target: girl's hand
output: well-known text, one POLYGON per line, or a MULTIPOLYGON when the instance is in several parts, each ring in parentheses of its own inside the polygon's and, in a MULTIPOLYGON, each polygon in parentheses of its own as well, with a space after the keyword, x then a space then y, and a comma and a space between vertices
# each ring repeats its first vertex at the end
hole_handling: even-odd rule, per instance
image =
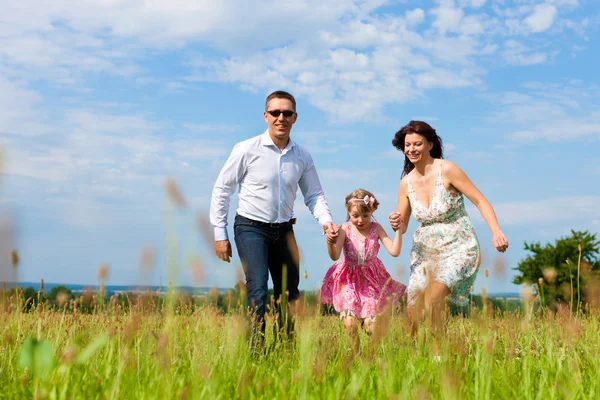
POLYGON ((326 239, 328 244, 335 244, 339 235, 339 227, 337 224, 331 223, 326 227, 326 239))
POLYGON ((506 237, 502 231, 498 231, 495 233, 493 233, 492 238, 492 243, 496 250, 500 252, 505 252, 508 247, 508 241, 506 237))

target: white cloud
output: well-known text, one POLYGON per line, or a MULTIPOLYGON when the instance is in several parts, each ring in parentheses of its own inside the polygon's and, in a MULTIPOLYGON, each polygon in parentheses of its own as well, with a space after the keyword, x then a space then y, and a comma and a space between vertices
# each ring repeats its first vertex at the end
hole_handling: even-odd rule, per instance
POLYGON ((336 132, 312 131, 294 131, 292 135, 294 141, 307 148, 312 154, 325 153, 336 153, 345 148, 352 148, 360 146, 361 143, 357 141, 357 135, 353 133, 349 132, 340 133, 336 132), (341 137, 346 146, 341 145, 341 137))
POLYGON ((553 4, 559 6, 571 7, 575 7, 579 6, 579 1, 577 0, 546 0, 546 3, 551 4, 553 4))
POLYGON ((509 126, 506 136, 513 141, 526 143, 538 140, 556 141, 561 140, 567 135, 571 138, 600 138, 600 114, 598 110, 600 102, 600 91, 597 85, 580 81, 572 80, 560 84, 543 82, 531 82, 524 84, 520 92, 508 92, 498 96, 489 96, 490 101, 500 105, 499 110, 492 116, 495 121, 509 126))
MULTIPOLYGON (((402 103, 411 98, 423 97, 427 89, 475 86, 482 84, 480 76, 485 71, 476 65, 475 57, 479 54, 481 44, 474 38, 465 34, 458 37, 423 36, 407 28, 407 22, 403 17, 373 17, 366 21, 345 24, 343 28, 318 33, 319 41, 307 43, 300 41, 264 52, 258 52, 252 55, 231 57, 222 61, 211 61, 201 57, 189 62, 196 71, 190 79, 205 81, 220 81, 236 83, 248 90, 266 92, 279 87, 285 88, 300 96, 305 96, 312 105, 332 113, 331 120, 348 122, 381 118, 382 106, 389 103, 402 103)), ((471 29, 472 34, 480 29, 469 28, 471 19, 466 18, 467 23, 460 29, 471 29)))
POLYGON ((407 25, 412 27, 417 25, 421 23, 425 20, 425 12, 420 8, 415 8, 417 9, 409 10, 405 13, 405 17, 407 25))
POLYGON ((532 14, 526 18, 525 17, 524 23, 529 27, 532 32, 537 33, 542 32, 550 28, 554 22, 556 18, 557 14, 557 8, 553 5, 543 4, 536 5, 532 14))
POLYGON ((404 157, 401 151, 400 151, 395 148, 391 148, 374 156, 372 157, 375 159, 390 159, 403 160, 404 157))
MULTIPOLYGON (((507 203, 494 204, 494 208, 502 225, 523 226, 544 224, 548 225, 552 224, 577 223, 598 219, 600 218, 600 210, 597 206, 600 202, 600 196, 564 196, 566 197, 544 198, 526 201, 518 201, 507 203)), ((469 214, 480 220, 482 220, 478 212, 474 211, 469 214)))
POLYGON ((443 146, 445 152, 448 153, 454 153, 456 150, 457 146, 453 144, 449 143, 445 143, 443 146))
POLYGON ((451 6, 441 6, 431 11, 436 17, 435 22, 434 20, 433 25, 442 35, 449 31, 454 33, 458 28, 464 15, 463 10, 459 8, 455 8, 451 6))
POLYGON ((489 55, 494 54, 498 51, 499 47, 498 45, 494 44, 489 44, 487 45, 481 49, 480 54, 485 55, 489 55))
POLYGON ((173 150, 173 157, 180 159, 189 161, 192 160, 203 162, 209 159, 228 156, 231 151, 230 145, 214 140, 198 140, 191 138, 178 139, 179 140, 172 144, 173 150))
POLYGON ((418 88, 451 88, 472 86, 480 84, 481 80, 477 76, 470 75, 468 71, 465 71, 462 76, 459 74, 443 69, 438 69, 419 74, 414 77, 418 88))
POLYGON ((459 5, 462 7, 471 7, 476 9, 480 8, 485 4, 487 0, 459 0, 459 5))
POLYGON ((190 123, 183 123, 182 126, 194 134, 208 134, 217 136, 223 134, 228 133, 232 133, 237 131, 241 128, 237 125, 223 124, 212 124, 204 123, 206 124, 190 123))
MULTIPOLYGON (((220 2, 208 1, 83 0, 79 2, 57 0, 50 2, 5 2, 0 19, 0 130, 6 149, 8 174, 3 176, 9 198, 30 218, 35 213, 97 234, 98 228, 122 233, 161 225, 164 175, 176 176, 183 192, 200 193, 191 200, 206 206, 214 179, 241 128, 200 117, 196 120, 185 119, 185 124, 168 120, 169 115, 179 118, 187 109, 172 113, 181 91, 215 86, 265 93, 281 86, 342 122, 377 120, 381 125, 390 122, 381 113, 390 112, 393 103, 411 103, 394 116, 405 119, 414 106, 436 100, 427 98, 431 90, 464 87, 484 88, 487 70, 502 67, 502 57, 512 65, 529 65, 553 59, 552 37, 562 31, 575 30, 580 41, 594 24, 567 14, 575 0, 548 0, 558 11, 549 27, 532 36, 532 29, 543 27, 530 0, 506 1, 463 0, 438 2, 432 7, 415 8, 406 2, 347 0, 287 2, 226 0, 220 2), (174 102, 161 109, 158 97, 171 96, 174 102), (504 48, 505 40, 513 40, 524 47, 504 48), (506 19, 514 19, 514 29, 507 27, 506 19)), ((505 116, 510 122, 506 135, 528 129, 536 133, 535 140, 557 135, 544 129, 544 123, 564 128, 577 121, 588 139, 598 119, 591 110, 598 107, 598 100, 585 90, 576 93, 530 86, 503 98, 496 117, 505 116)), ((390 176, 390 170, 348 169, 329 154, 344 148, 323 137, 318 127, 308 125, 305 131, 293 134, 318 157, 332 162, 317 164, 331 205, 343 216, 343 197, 358 184, 376 190, 380 176, 390 176)), ((376 196, 389 204, 381 209, 394 207, 396 181, 376 196)), ((393 174, 399 178, 402 155, 392 148, 384 154, 395 158, 393 174)), ((567 50, 580 43, 561 36, 567 50)), ((297 207, 299 215, 307 215, 306 206, 297 207)), ((380 157, 369 153, 367 164, 380 157)), ((313 221, 310 230, 319 231, 313 221)))
POLYGON ((592 115, 594 122, 586 122, 579 119, 568 119, 541 124, 536 126, 534 130, 524 130, 515 132, 509 135, 509 138, 520 141, 529 142, 541 139, 545 139, 551 141, 557 141, 564 140, 567 131, 570 139, 588 136, 600 138, 600 115, 592 115))
POLYGON ((544 52, 531 52, 530 49, 521 43, 511 39, 504 43, 505 47, 502 54, 506 62, 511 65, 522 66, 545 63, 549 59, 549 55, 544 52))
POLYGON ((197 138, 173 132, 179 130, 141 114, 126 114, 122 112, 104 112, 81 108, 67 110, 54 129, 59 135, 42 136, 34 142, 27 137, 14 136, 9 138, 6 148, 5 177, 10 187, 18 187, 19 191, 10 191, 9 197, 28 209, 43 208, 47 215, 77 227, 108 226, 139 218, 143 219, 140 210, 161 209, 162 181, 166 175, 181 176, 194 185, 203 185, 214 179, 221 165, 213 165, 214 160, 225 157, 231 150, 231 143, 225 143, 222 137, 214 138, 197 138))
POLYGON ((325 181, 338 182, 351 182, 352 185, 360 185, 367 184, 372 181, 373 178, 381 174, 381 170, 367 169, 366 168, 338 169, 327 168, 319 170, 319 176, 325 181))
MULTIPOLYGON (((241 0, 152 2, 137 0, 105 2, 87 0, 78 7, 65 0, 58 0, 50 4, 41 2, 34 7, 12 2, 8 4, 0 20, 0 55, 24 77, 48 79, 51 83, 85 91, 86 76, 99 73, 123 76, 144 85, 162 83, 141 65, 143 59, 155 51, 179 49, 199 43, 208 45, 226 55, 221 58, 192 57, 194 61, 187 64, 194 71, 188 79, 194 81, 217 81, 233 83, 245 90, 264 92, 276 87, 285 87, 308 99, 316 107, 335 110, 332 120, 359 120, 379 117, 374 111, 387 103, 401 101, 409 96, 425 97, 427 89, 478 86, 487 66, 477 57, 492 54, 499 48, 494 38, 511 36, 504 26, 505 19, 514 19, 518 28, 512 34, 525 35, 533 29, 540 32, 556 18, 557 8, 574 7, 573 1, 560 0, 534 8, 528 4, 493 5, 496 14, 485 12, 483 0, 439 1, 438 5, 428 9, 407 7, 396 15, 375 12, 385 1, 344 0, 273 3, 268 0, 258 0, 250 4, 241 0), (273 15, 286 15, 285 24, 279 24, 275 36, 269 28, 273 15), (392 95, 399 92, 406 94, 401 98, 392 95)), ((503 55, 510 65, 531 65, 545 62, 553 57, 547 51, 529 51, 524 43, 522 48, 507 48, 503 55)), ((165 92, 178 92, 188 89, 181 80, 172 80, 162 85, 165 92)))
POLYGON ((0 76, 0 135, 26 135, 24 136, 38 135, 49 131, 48 127, 41 123, 43 116, 38 107, 42 97, 36 92, 27 88, 23 83, 15 80, 8 80, 0 76))

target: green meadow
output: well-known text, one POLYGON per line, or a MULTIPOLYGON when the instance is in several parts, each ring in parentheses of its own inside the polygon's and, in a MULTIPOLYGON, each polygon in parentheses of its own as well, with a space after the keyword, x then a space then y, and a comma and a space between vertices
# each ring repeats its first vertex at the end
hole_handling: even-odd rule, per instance
POLYGON ((97 293, 92 295, 92 307, 82 308, 83 299, 64 299, 62 304, 36 303, 19 295, 18 291, 11 296, 4 294, 0 325, 0 399, 182 399, 277 398, 288 399, 595 399, 600 397, 600 319, 593 309, 577 312, 560 307, 553 312, 536 306, 535 299, 526 299, 519 309, 501 312, 488 302, 482 307, 471 305, 469 315, 448 315, 448 331, 442 336, 432 336, 426 321, 416 337, 407 335, 405 314, 400 308, 379 318, 378 328, 371 337, 361 331, 361 356, 353 357, 340 320, 304 298, 296 304, 295 335, 275 341, 273 334, 273 317, 267 320, 266 352, 253 354, 248 347, 246 320, 240 307, 224 307, 209 299, 202 302, 182 298, 173 292, 160 303, 139 297, 126 307, 116 296, 105 300, 97 293), (443 355, 439 361, 429 354, 434 343, 443 355), (27 304, 34 304, 23 312, 27 304))

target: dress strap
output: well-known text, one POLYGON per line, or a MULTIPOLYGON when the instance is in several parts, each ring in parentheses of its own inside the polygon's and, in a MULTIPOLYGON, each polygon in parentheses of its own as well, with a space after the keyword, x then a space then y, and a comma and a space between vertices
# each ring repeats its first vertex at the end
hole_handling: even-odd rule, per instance
POLYGON ((439 168, 438 175, 436 179, 436 185, 443 185, 442 171, 443 163, 444 162, 441 162, 439 168))
POLYGON ((407 179, 408 192, 410 193, 414 192, 414 190, 410 179, 407 175, 406 179, 407 179))
POLYGON ((353 236, 354 236, 352 224, 350 221, 348 221, 343 224, 344 225, 346 226, 346 240, 350 240, 351 241, 353 236))
POLYGON ((372 224, 371 233, 375 233, 376 236, 377 233, 377 222, 373 221, 372 220, 372 224))

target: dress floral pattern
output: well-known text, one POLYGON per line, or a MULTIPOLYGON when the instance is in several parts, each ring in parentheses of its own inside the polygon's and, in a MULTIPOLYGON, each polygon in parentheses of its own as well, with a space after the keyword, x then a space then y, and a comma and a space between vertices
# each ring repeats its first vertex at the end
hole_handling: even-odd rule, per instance
POLYGON ((429 208, 427 208, 417 199, 411 183, 408 178, 408 195, 414 218, 422 224, 415 232, 410 258, 411 270, 407 300, 408 306, 414 305, 419 294, 423 292, 430 281, 440 282, 446 285, 451 291, 448 300, 461 305, 468 304, 468 295, 477 275, 481 260, 479 243, 473 226, 464 206, 464 200, 462 192, 455 195, 448 192, 444 185, 442 175, 442 166, 440 166, 429 208))
POLYGON ((349 315, 362 319, 373 319, 377 314, 381 313, 386 305, 396 301, 405 293, 406 286, 392 279, 377 255, 380 248, 377 225, 374 221, 368 235, 362 240, 355 233, 352 225, 349 221, 346 225, 346 236, 343 249, 343 255, 326 273, 321 290, 321 301, 326 304, 331 304, 341 316, 349 315))

